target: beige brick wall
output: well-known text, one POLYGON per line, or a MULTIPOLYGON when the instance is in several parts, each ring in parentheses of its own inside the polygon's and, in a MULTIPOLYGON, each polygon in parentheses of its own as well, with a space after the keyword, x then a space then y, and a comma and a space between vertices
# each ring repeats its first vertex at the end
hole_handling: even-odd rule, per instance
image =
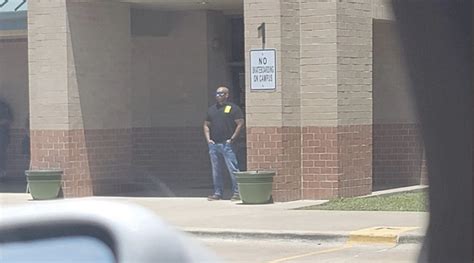
POLYGON ((18 39, 0 40, 0 98, 8 103, 12 109, 14 117, 14 121, 12 125, 12 129, 24 129, 29 110, 28 81, 28 58, 27 41, 24 37, 23 39, 18 39))
POLYGON ((374 20, 374 63, 373 70, 374 124, 413 123, 418 123, 416 114, 413 95, 411 91, 411 83, 409 77, 406 63, 401 48, 401 43, 397 31, 396 25, 394 22, 379 20, 374 20))
POLYGON ((30 87, 32 115, 31 148, 31 169, 46 169, 59 168, 64 171, 62 183, 65 196, 70 197, 109 193, 123 188, 130 175, 131 157, 132 150, 131 141, 130 28, 129 5, 114 1, 70 0, 66 1, 38 1, 29 6, 29 22, 32 26, 29 31, 30 87))
MULTIPOLYGON (((254 92, 248 98, 249 119, 247 124, 271 125, 275 124, 296 125, 301 121, 302 125, 336 126, 338 117, 340 124, 352 122, 365 124, 370 117, 369 105, 362 93, 367 91, 367 71, 370 66, 365 62, 368 43, 363 47, 353 41, 364 39, 369 30, 357 31, 355 36, 344 35, 349 26, 364 25, 368 21, 355 21, 354 16, 360 16, 358 8, 363 7, 363 17, 369 14, 379 18, 387 17, 389 2, 372 0, 353 3, 330 1, 245 1, 246 41, 246 50, 253 48, 260 48, 260 39, 256 38, 257 32, 256 27, 262 22, 267 23, 267 48, 277 48, 277 65, 281 65, 277 82, 279 87, 276 92, 254 92), (363 58, 348 66, 345 61, 355 52, 363 58), (346 93, 350 91, 352 85, 363 85, 355 89, 362 91, 357 95, 348 97, 346 93), (338 44, 341 48, 335 62, 338 44), (361 66, 361 69, 352 70, 353 66, 361 66), (297 89, 299 85, 301 89, 301 99, 297 89), (355 83, 346 83, 348 78, 355 83), (301 21, 300 33, 297 27, 301 21), (358 106, 349 108, 349 104, 358 106), (289 88, 281 89, 286 84, 289 88), (351 6, 356 6, 353 12, 351 6), (281 100, 283 107, 279 108, 281 100)), ((131 104, 123 98, 116 98, 120 102, 101 112, 99 117, 80 110, 88 109, 92 112, 97 112, 93 105, 99 105, 105 98, 94 93, 91 99, 84 100, 88 105, 81 106, 79 102, 72 103, 80 94, 74 90, 68 90, 72 97, 66 111, 64 94, 53 87, 65 80, 60 70, 50 70, 55 72, 55 78, 43 78, 36 69, 47 70, 55 65, 37 62, 43 54, 44 58, 48 52, 34 52, 38 59, 32 58, 34 64, 32 77, 38 85, 49 86, 48 91, 56 95, 41 99, 35 94, 31 98, 38 101, 35 106, 36 114, 52 109, 47 113, 59 121, 54 121, 53 126, 64 126, 66 122, 60 112, 67 111, 73 127, 78 127, 82 125, 80 116, 85 115, 91 116, 86 126, 110 127, 123 125, 115 116, 128 116, 127 111, 131 104), (49 103, 48 98, 57 98, 54 103, 49 103), (102 123, 101 119, 107 119, 109 123, 102 123)), ((168 109, 178 107, 177 111, 183 111, 183 116, 191 116, 184 122, 192 124, 198 116, 192 116, 196 111, 185 106, 171 106, 167 94, 157 94, 158 102, 141 100, 147 93, 143 91, 137 93, 141 103, 132 103, 139 109, 135 117, 137 127, 153 122, 152 117, 142 113, 149 107, 158 104, 168 104, 168 109)), ((49 7, 40 0, 30 5, 30 24, 36 21, 32 27, 48 23, 64 29, 65 18, 60 15, 43 16, 40 11, 35 18, 35 5, 41 3, 49 11, 66 7, 60 2, 48 2, 49 7)), ((88 17, 96 15, 115 19, 114 30, 105 30, 116 33, 116 37, 120 39, 127 33, 122 27, 127 21, 124 7, 123 12, 113 18, 112 11, 95 8, 88 13, 88 17)), ((51 50, 51 46, 64 44, 64 39, 47 37, 47 34, 58 34, 57 29, 50 32, 36 33, 30 37, 31 42, 48 38, 49 45, 35 46, 35 50, 42 48, 51 50)), ((87 60, 84 56, 94 56, 93 51, 83 55, 77 53, 83 48, 74 48, 82 38, 69 40, 74 50, 69 53, 69 62, 77 58, 87 60)), ((111 81, 98 77, 93 80, 87 79, 83 83, 92 90, 94 86, 110 85, 111 81)), ((168 111, 161 108, 152 111, 162 125, 172 125, 172 121, 163 116, 168 111)), ((201 102, 194 90, 188 90, 176 105, 187 105, 190 96, 201 102)), ((102 34, 106 25, 87 31, 88 36, 98 38, 102 34)), ((103 61, 87 68, 108 68, 111 64, 122 65, 127 63, 108 63, 103 61)), ((183 80, 174 81, 178 86, 190 87, 183 80)), ((73 62, 76 68, 85 67, 82 62, 73 62)), ((117 76, 119 72, 127 72, 125 68, 110 73, 117 76)), ((68 83, 69 86, 79 85, 79 81, 68 83)), ((117 53, 124 49, 125 45, 116 48, 117 53)), ((48 126, 48 121, 38 122, 43 126, 48 126)), ((54 55, 59 61, 61 50, 54 55)), ((79 23, 87 26, 87 19, 79 23)), ((115 81, 121 84, 128 81, 115 81)), ((94 92, 85 92, 86 96, 94 92)), ((94 48, 99 52, 101 48, 94 48)))
POLYGON ((207 27, 207 17, 206 12, 199 12, 185 12, 176 14, 171 25, 173 28, 168 36, 153 37, 147 36, 134 36, 132 40, 132 67, 133 99, 133 127, 168 127, 201 125, 208 105, 208 88, 207 84, 208 76, 207 27))
POLYGON ((227 65, 230 46, 229 40, 230 32, 224 16, 221 12, 213 11, 189 11, 173 13, 171 21, 169 35, 156 37, 150 36, 132 36, 132 81, 133 127, 194 127, 202 125, 208 106, 215 102, 214 93, 218 85, 230 85, 230 69, 227 65))
POLYGON ((301 198, 301 142, 300 127, 301 123, 300 92, 300 34, 299 29, 300 23, 299 19, 300 9, 299 1, 292 0, 268 1, 245 1, 244 5, 247 88, 246 100, 247 110, 247 147, 248 154, 247 161, 248 169, 270 169, 276 171, 273 196, 278 201, 296 200, 301 198), (249 73, 250 65, 249 50, 262 48, 262 41, 258 36, 257 28, 261 23, 265 23, 266 29, 266 43, 265 48, 271 48, 276 49, 276 79, 277 87, 275 91, 250 91, 249 73))
POLYGON ((270 127, 274 126, 281 127, 283 122, 282 111, 282 41, 281 36, 282 34, 280 4, 281 0, 249 0, 244 2, 245 43, 246 79, 246 93, 247 127, 270 127), (253 49, 262 49, 261 39, 258 36, 257 28, 264 21, 266 25, 266 44, 265 48, 272 48, 276 49, 276 68, 277 80, 276 78, 277 87, 276 91, 250 91, 249 71, 250 67, 250 60, 249 51, 253 49))
POLYGON ((357 0, 351 1, 343 0, 338 2, 337 15, 337 58, 338 64, 337 69, 338 89, 338 125, 349 125, 372 124, 372 31, 371 0, 357 0))
POLYGON ((129 5, 110 1, 50 1, 40 0, 29 3, 28 18, 30 101, 32 115, 31 128, 36 129, 65 130, 70 129, 82 129, 129 128, 131 120, 130 81, 130 30, 129 5))
POLYGON ((131 48, 130 39, 130 24, 129 5, 110 1, 67 1, 69 40, 68 44, 69 80, 69 108, 70 128, 75 129, 81 128, 82 124, 85 129, 131 128, 131 111, 130 52, 131 48))
POLYGON ((262 22, 267 23, 267 48, 277 48, 277 92, 248 92, 247 98, 248 126, 307 126, 334 127, 338 125, 372 124, 372 1, 367 0, 353 1, 286 1, 254 1, 245 3, 246 39, 246 51, 261 47, 261 40, 257 38, 257 27, 262 22))
POLYGON ((66 7, 65 0, 50 1, 42 0, 28 2, 28 49, 30 109, 31 113, 31 129, 46 129, 67 130, 69 127, 68 112, 68 94, 67 33, 68 31, 67 26, 66 7))
POLYGON ((337 126, 337 61, 337 18, 336 14, 337 4, 336 0, 328 1, 301 1, 300 21, 301 23, 301 58, 300 62, 301 68, 301 123, 303 127, 313 126, 328 127, 333 127, 337 126))
POLYGON ((247 119, 247 126, 269 127, 276 126, 282 126, 289 127, 301 125, 300 74, 300 6, 299 1, 293 0, 270 1, 245 1, 244 4, 246 65, 246 75, 250 76, 249 68, 250 58, 249 53, 251 49, 262 49, 262 39, 258 37, 258 28, 261 23, 265 23, 266 31, 266 38, 265 49, 276 49, 276 83, 277 87, 275 91, 251 91, 250 86, 249 77, 246 78, 247 93, 246 97, 247 119))
POLYGON ((288 0, 284 1, 281 1, 281 11, 282 15, 281 20, 281 31, 282 37, 281 50, 282 48, 281 59, 282 101, 282 125, 285 127, 299 127, 301 124, 301 107, 300 78, 300 49, 300 7, 299 0, 288 0))

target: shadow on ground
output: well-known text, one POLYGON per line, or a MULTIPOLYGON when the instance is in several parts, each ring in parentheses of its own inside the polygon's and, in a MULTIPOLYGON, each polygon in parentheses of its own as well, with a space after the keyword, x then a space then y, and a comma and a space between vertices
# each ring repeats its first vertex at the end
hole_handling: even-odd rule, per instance
MULTIPOLYGON (((146 183, 140 183, 138 188, 136 182, 129 182, 128 185, 135 185, 135 190, 117 191, 112 194, 96 194, 102 196, 113 196, 136 197, 206 197, 213 194, 212 180, 209 178, 193 178, 189 179, 177 178, 163 178, 153 177, 153 180, 147 180, 146 183)), ((26 179, 20 179, 4 178, 0 180, 0 193, 26 193, 27 184, 26 179)), ((227 177, 225 180, 224 199, 230 199, 232 194, 231 191, 230 181, 227 177)), ((129 187, 125 187, 126 189, 130 189, 129 187)))
POLYGON ((25 193, 26 191, 26 184, 27 186, 26 180, 3 178, 4 179, 0 179, 0 193, 25 193))

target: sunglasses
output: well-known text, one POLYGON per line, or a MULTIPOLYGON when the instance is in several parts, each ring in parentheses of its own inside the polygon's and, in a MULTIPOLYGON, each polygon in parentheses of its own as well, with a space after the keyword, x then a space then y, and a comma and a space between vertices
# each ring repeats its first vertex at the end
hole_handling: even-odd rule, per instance
POLYGON ((225 92, 216 92, 216 96, 224 96, 228 93, 225 92))

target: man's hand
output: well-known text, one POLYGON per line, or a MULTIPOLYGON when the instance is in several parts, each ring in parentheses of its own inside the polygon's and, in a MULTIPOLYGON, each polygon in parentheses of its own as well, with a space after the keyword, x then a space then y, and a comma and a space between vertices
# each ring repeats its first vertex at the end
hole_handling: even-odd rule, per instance
POLYGON ((232 139, 230 139, 226 140, 227 145, 228 144, 231 144, 232 143, 232 139))
POLYGON ((210 144, 215 144, 215 142, 214 141, 210 139, 210 131, 209 127, 210 123, 211 122, 205 121, 203 125, 204 134, 206 139, 209 145, 210 144))

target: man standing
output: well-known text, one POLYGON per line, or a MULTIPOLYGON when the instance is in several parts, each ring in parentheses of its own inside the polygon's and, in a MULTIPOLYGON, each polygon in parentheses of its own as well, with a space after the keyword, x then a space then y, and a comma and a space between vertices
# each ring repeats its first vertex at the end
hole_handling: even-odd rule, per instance
POLYGON ((208 109, 206 121, 204 123, 204 132, 209 148, 209 152, 212 168, 212 172, 214 188, 214 194, 207 197, 209 201, 221 200, 223 196, 223 177, 221 173, 223 164, 225 164, 231 177, 233 195, 230 201, 236 201, 240 200, 239 192, 235 176, 235 172, 239 171, 236 156, 232 148, 232 145, 238 137, 241 130, 244 124, 244 120, 242 110, 236 105, 228 101, 229 95, 229 89, 223 86, 218 88, 215 95, 217 103, 212 106, 208 109))
POLYGON ((6 175, 7 150, 10 138, 10 125, 13 119, 10 107, 6 102, 0 100, 0 178, 4 178, 6 175))

